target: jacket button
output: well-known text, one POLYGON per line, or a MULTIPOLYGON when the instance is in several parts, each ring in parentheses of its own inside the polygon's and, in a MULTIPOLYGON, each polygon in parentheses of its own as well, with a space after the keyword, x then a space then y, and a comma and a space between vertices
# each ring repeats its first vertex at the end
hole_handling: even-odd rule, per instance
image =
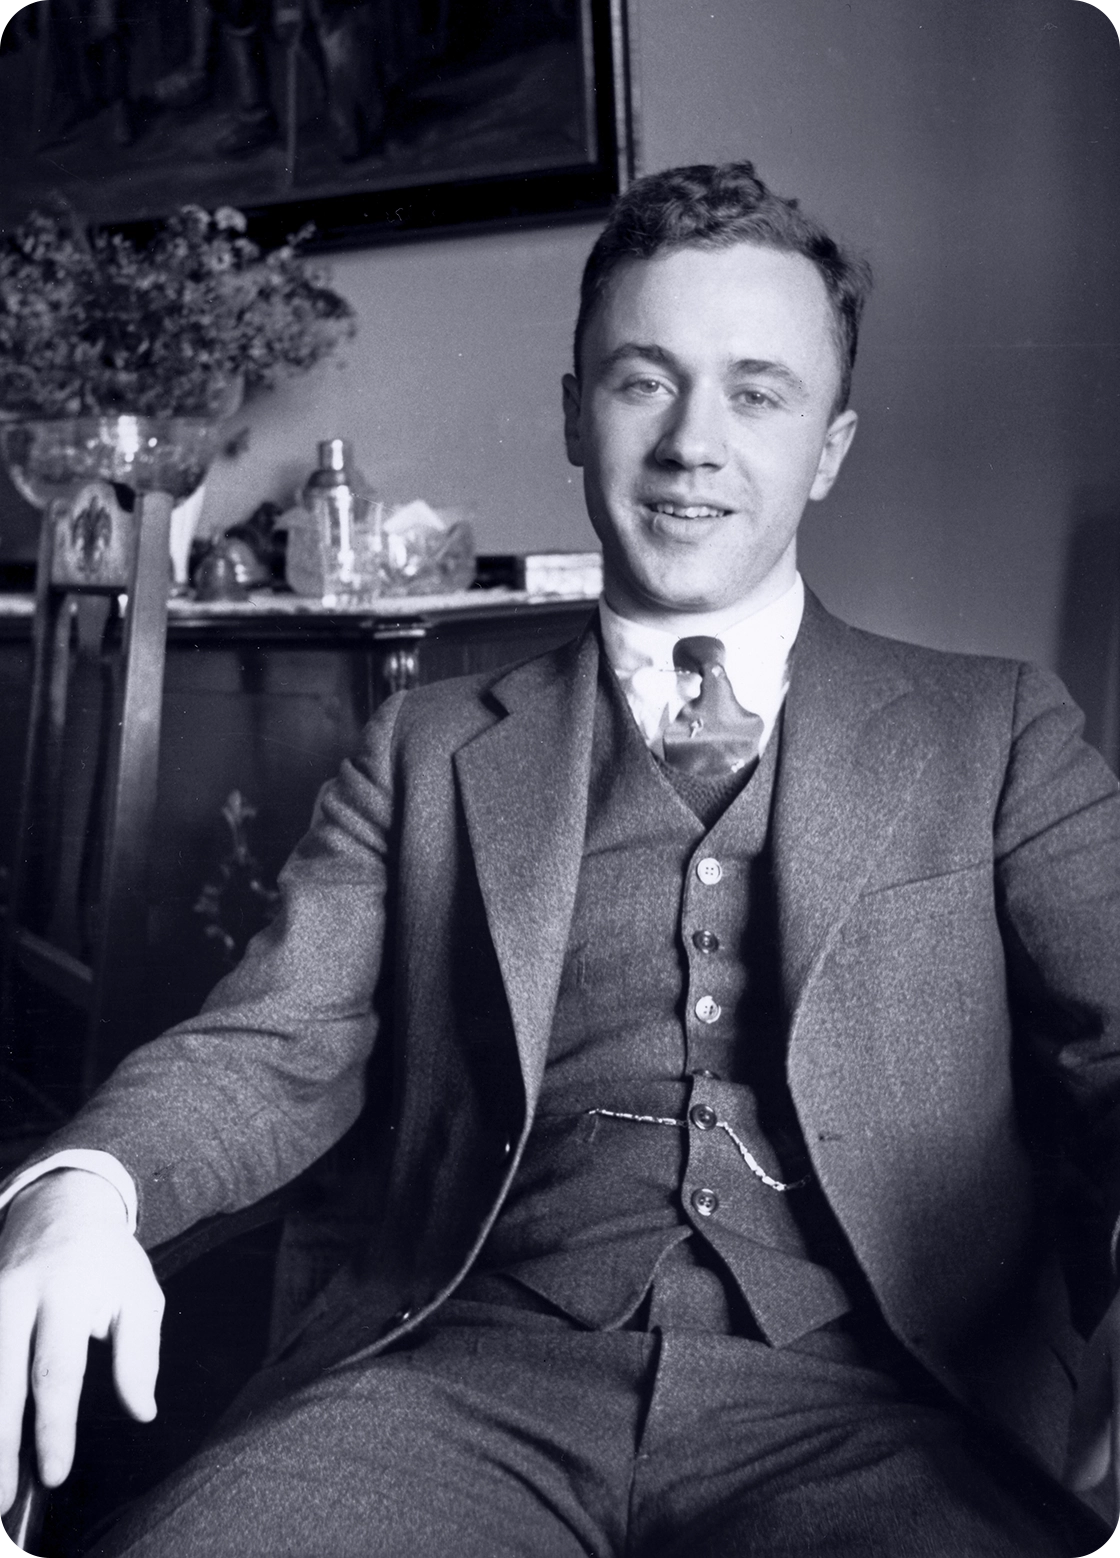
POLYGON ((719 1198, 715 1191, 709 1188, 701 1188, 694 1191, 691 1196, 691 1203, 695 1211, 702 1217, 709 1217, 719 1208, 719 1198))
POLYGON ((722 878, 723 872, 719 861, 711 857, 705 857, 698 862, 696 868, 698 878, 705 885, 716 885, 722 878))
POLYGON ((700 1021, 709 1024, 716 1022, 721 1015, 721 1006, 710 996, 702 996, 695 1005, 695 1014, 700 1021))
POLYGON ((703 953, 712 953, 718 950, 720 944, 717 936, 709 930, 697 930, 692 937, 693 945, 703 953))
POLYGON ((715 1110, 711 1106, 704 1104, 698 1104, 691 1109, 690 1114, 691 1121, 699 1130, 706 1131, 714 1129, 718 1122, 718 1117, 715 1110))

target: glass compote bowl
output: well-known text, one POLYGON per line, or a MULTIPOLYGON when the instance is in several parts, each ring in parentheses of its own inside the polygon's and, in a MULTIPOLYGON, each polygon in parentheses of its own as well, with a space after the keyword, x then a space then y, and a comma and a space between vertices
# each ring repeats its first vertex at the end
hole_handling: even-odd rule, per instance
POLYGON ((170 542, 173 594, 188 595, 188 567, 190 543, 201 503, 200 487, 222 439, 223 419, 215 417, 157 417, 118 415, 51 419, 0 417, 0 451, 18 491, 33 505, 43 510, 54 498, 68 498, 86 481, 102 479, 139 493, 157 491, 169 494, 174 502, 170 542))
POLYGON ((218 447, 223 427, 219 420, 201 417, 160 418, 119 415, 51 419, 13 418, 0 421, 0 450, 17 489, 32 504, 43 509, 54 497, 65 497, 84 481, 100 479, 123 485, 137 492, 159 491, 169 493, 177 504, 192 494, 201 484, 218 447))

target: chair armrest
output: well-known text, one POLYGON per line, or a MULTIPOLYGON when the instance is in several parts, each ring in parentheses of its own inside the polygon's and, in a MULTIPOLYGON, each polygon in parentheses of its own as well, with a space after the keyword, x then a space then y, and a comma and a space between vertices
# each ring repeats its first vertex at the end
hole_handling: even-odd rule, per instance
POLYGON ((213 1216, 193 1225, 180 1234, 153 1248, 149 1253, 154 1272, 162 1284, 197 1259, 237 1237, 278 1220, 301 1207, 308 1197, 303 1179, 297 1179, 238 1212, 213 1216))

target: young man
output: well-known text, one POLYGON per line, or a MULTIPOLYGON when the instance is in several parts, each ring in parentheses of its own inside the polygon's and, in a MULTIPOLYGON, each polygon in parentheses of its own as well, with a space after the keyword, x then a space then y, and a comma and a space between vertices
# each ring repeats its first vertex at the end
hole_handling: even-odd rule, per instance
MULTIPOLYGON (((1089 1551, 1105 1534, 1060 1485, 1078 1351, 1050 1231, 1074 1203, 1097 1219, 1102 1256, 1118 1210, 1120 799, 1059 684, 1028 666, 914 649, 844 627, 805 592, 795 566, 803 508, 832 487, 856 428, 847 398, 866 277, 818 227, 740 164, 675 170, 640 181, 620 202, 589 260, 565 405, 567 438, 605 554, 605 601, 580 641, 508 672, 427 687, 384 704, 285 872, 283 911, 196 1019, 131 1057, 30 1171, 54 1170, 18 1190, 0 1248, 0 1472, 9 1491, 29 1356, 45 1478, 65 1475, 87 1336, 112 1334, 121 1396, 138 1417, 152 1414, 160 1299, 121 1202, 149 1247, 202 1217, 252 1202, 320 1156, 359 1116, 374 1039, 393 1064, 377 1235, 323 1296, 212 1445, 130 1517, 106 1550, 138 1554, 797 1555, 1055 1555, 1089 1551)), ((1074 1469, 1083 1485, 1105 1477, 1111 1309, 1100 1328, 1074 1469)))

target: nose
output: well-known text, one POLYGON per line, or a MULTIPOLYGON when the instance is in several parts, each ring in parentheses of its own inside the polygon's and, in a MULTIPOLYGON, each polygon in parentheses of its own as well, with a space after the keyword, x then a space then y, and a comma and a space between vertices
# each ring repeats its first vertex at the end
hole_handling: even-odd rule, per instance
POLYGON ((660 464, 684 469, 721 468, 726 462, 728 453, 723 405, 720 398, 697 387, 681 393, 674 401, 655 448, 655 457, 660 464))

